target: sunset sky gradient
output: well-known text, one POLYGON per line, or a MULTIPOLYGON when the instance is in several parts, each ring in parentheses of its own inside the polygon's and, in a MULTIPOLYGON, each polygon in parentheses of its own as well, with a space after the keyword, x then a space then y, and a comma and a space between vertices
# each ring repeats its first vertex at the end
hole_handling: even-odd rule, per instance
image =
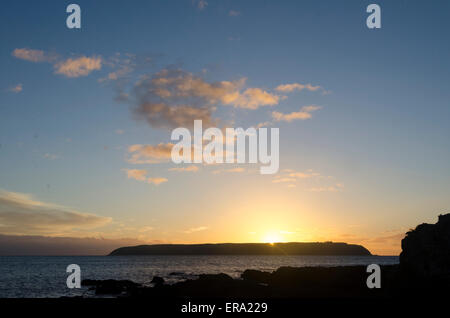
POLYGON ((375 254, 398 255, 403 234, 421 222, 436 222, 438 214, 448 212, 450 205, 450 44, 448 40, 450 3, 446 1, 377 1, 382 9, 382 29, 370 31, 365 25, 367 1, 169 1, 77 1, 82 10, 82 30, 70 30, 65 25, 67 1, 4 1, 0 15, 0 234, 108 239, 147 243, 263 242, 274 241, 336 241, 362 244, 375 254), (176 165, 170 162, 171 129, 192 125, 194 119, 202 119, 205 125, 221 127, 278 127, 280 131, 280 171, 274 175, 260 175, 258 164, 176 165))

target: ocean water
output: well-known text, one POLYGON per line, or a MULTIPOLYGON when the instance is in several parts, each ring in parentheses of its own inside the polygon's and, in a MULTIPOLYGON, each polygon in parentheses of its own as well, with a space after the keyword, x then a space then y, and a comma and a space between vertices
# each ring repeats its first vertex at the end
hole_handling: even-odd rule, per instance
POLYGON ((161 276, 169 283, 196 277, 199 274, 225 273, 237 279, 245 269, 253 269, 267 271, 272 271, 282 266, 302 267, 307 266, 337 266, 379 264, 379 265, 398 264, 399 260, 397 256, 249 256, 237 256, 0 256, 0 298, 23 297, 30 298, 72 296, 80 295, 93 296, 87 288, 75 289, 69 289, 66 285, 67 276, 66 267, 70 264, 76 264, 81 267, 81 279, 126 279, 145 284, 149 284, 153 276, 161 276))

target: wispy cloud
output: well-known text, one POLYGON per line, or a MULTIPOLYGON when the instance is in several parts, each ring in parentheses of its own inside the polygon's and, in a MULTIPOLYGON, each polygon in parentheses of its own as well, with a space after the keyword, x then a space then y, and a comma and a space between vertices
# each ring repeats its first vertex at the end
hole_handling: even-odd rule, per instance
POLYGON ((308 178, 321 177, 321 174, 313 171, 314 170, 308 170, 304 172, 289 170, 290 171, 285 171, 287 172, 289 177, 292 177, 302 179, 308 178))
POLYGON ((26 48, 17 48, 13 50, 12 55, 17 58, 31 62, 38 63, 44 62, 53 64, 54 69, 56 74, 60 74, 72 78, 90 75, 91 71, 100 70, 102 66, 102 58, 97 56, 88 57, 86 56, 82 56, 75 58, 62 59, 58 54, 49 54, 42 50, 38 50, 26 48))
POLYGON ((125 169, 123 170, 127 173, 127 177, 130 179, 134 179, 140 181, 144 181, 148 178, 146 178, 147 172, 145 169, 125 169))
POLYGON ((303 189, 307 191, 318 192, 335 192, 342 191, 345 186, 341 183, 335 183, 334 178, 332 177, 327 177, 311 169, 304 171, 298 171, 291 169, 283 169, 280 174, 277 174, 272 180, 273 183, 287 184, 288 187, 292 188, 296 187, 299 182, 302 181, 303 189))
POLYGON ((16 85, 9 88, 8 91, 15 93, 20 93, 23 89, 23 84, 20 83, 16 85))
POLYGON ((272 181, 274 183, 291 183, 291 184, 295 183, 298 179, 304 179, 319 178, 323 177, 319 173, 312 170, 301 171, 297 171, 290 169, 284 169, 281 174, 275 176, 272 181))
POLYGON ((135 70, 138 66, 141 68, 145 67, 151 64, 152 58, 147 56, 139 60, 136 55, 131 53, 116 53, 115 55, 109 58, 102 60, 102 63, 106 66, 112 69, 106 76, 99 79, 98 80, 100 83, 110 81, 116 81, 125 78, 135 70))
POLYGON ((163 177, 149 177, 147 180, 147 182, 152 184, 159 185, 159 184, 164 183, 168 181, 168 179, 163 177))
POLYGON ((167 169, 170 171, 185 172, 197 172, 199 170, 198 166, 191 165, 193 166, 183 167, 179 167, 171 168, 167 169))
POLYGON ((317 91, 323 88, 320 86, 314 86, 310 84, 290 83, 292 84, 283 84, 276 87, 275 89, 280 92, 289 93, 295 91, 301 91, 307 89, 305 90, 312 91, 317 91))
POLYGON ((258 123, 255 128, 259 128, 271 126, 273 123, 270 121, 266 121, 264 122, 258 123))
POLYGON ((126 172, 128 179, 133 179, 139 181, 145 182, 151 184, 160 185, 158 184, 164 183, 168 181, 168 179, 163 177, 147 177, 147 170, 143 169, 121 169, 126 172))
POLYGON ((25 48, 17 48, 13 50, 12 54, 14 57, 28 61, 37 63, 42 62, 50 62, 54 60, 56 56, 52 55, 49 55, 42 50, 38 50, 25 48))
POLYGON ((314 105, 310 105, 308 106, 303 106, 298 112, 284 113, 278 112, 276 111, 272 112, 272 118, 276 121, 283 121, 290 122, 294 120, 304 120, 312 118, 312 112, 313 112, 321 108, 322 107, 314 105))
POLYGON ((236 168, 223 169, 213 170, 212 172, 213 174, 230 173, 241 173, 245 172, 245 169, 241 167, 234 167, 236 168))
POLYGON ((79 212, 69 208, 36 200, 31 196, 23 193, 11 192, 0 190, 0 232, 5 234, 26 235, 52 235, 77 229, 90 229, 108 224, 111 220, 111 218, 85 213, 79 212))
POLYGON ((185 232, 183 233, 190 234, 195 232, 204 231, 208 229, 208 227, 204 226, 198 226, 200 227, 191 228, 187 230, 183 231, 185 232))
POLYGON ((157 145, 144 145, 138 144, 132 145, 128 147, 128 152, 130 156, 127 161, 133 164, 144 164, 165 162, 169 161, 171 157, 171 151, 174 145, 175 144, 169 143, 165 144, 161 143, 157 145))

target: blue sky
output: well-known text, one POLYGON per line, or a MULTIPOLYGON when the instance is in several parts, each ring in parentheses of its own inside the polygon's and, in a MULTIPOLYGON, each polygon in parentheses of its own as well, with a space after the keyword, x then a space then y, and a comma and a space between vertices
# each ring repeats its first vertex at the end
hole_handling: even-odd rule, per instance
MULTIPOLYGON (((271 232, 282 240, 344 240, 369 245, 381 253, 393 253, 398 250, 400 237, 408 228, 422 222, 432 222, 450 206, 450 120, 449 3, 445 1, 377 1, 382 10, 382 29, 370 30, 365 25, 367 1, 210 1, 201 9, 198 1, 77 1, 82 11, 82 30, 70 30, 65 27, 67 1, 4 1, 0 16, 0 145, 0 187, 6 200, 14 193, 28 194, 36 201, 55 204, 108 219, 102 226, 85 228, 82 224, 66 224, 58 231, 48 230, 48 224, 0 233, 72 236, 131 237, 147 241, 189 242, 219 241, 261 241, 271 232), (203 167, 197 172, 173 172, 171 163, 137 165, 129 162, 131 144, 154 145, 170 142, 170 130, 158 128, 133 115, 134 104, 117 102, 118 87, 132 95, 132 88, 142 75, 153 76, 164 69, 179 69, 208 83, 246 79, 245 88, 257 88, 277 96, 288 95, 272 106, 262 106, 255 109, 218 105, 213 117, 243 129, 271 120, 272 111, 289 114, 309 105, 321 106, 308 120, 279 121, 272 124, 280 129, 280 175, 286 169, 320 176, 298 180, 292 188, 283 182, 272 182, 278 177, 255 174, 249 165, 240 173, 213 172, 230 167, 203 167), (101 67, 74 78, 56 72, 58 64, 84 57, 102 59, 101 67), (159 185, 128 178, 125 169, 146 170, 148 176, 168 179, 159 185), (44 51, 45 61, 35 62, 13 55, 15 49, 44 51), (294 83, 321 86, 315 91, 305 89, 284 94, 275 89, 280 85, 294 83), (101 80, 120 69, 127 60, 133 64, 130 71, 117 80, 101 80)), ((17 226, 17 220, 1 219, 17 226)))

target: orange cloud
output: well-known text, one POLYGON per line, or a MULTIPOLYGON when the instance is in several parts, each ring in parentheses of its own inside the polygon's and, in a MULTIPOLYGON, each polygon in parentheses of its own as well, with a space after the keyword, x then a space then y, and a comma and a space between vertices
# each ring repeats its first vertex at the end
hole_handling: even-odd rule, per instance
POLYGON ((311 91, 316 91, 322 88, 320 87, 322 86, 314 86, 310 84, 303 84, 297 83, 293 83, 291 84, 286 84, 280 85, 275 88, 278 91, 288 93, 288 92, 292 92, 295 90, 296 90, 300 91, 305 89, 311 91))
POLYGON ((132 179, 149 183, 149 184, 153 184, 158 185, 162 183, 166 182, 169 180, 167 178, 159 177, 148 177, 147 179, 147 170, 143 169, 123 169, 127 174, 128 179, 132 179))
POLYGON ((170 171, 187 172, 196 172, 200 169, 196 166, 190 166, 186 167, 179 167, 167 169, 170 171))
POLYGON ((335 179, 332 177, 325 177, 319 173, 311 169, 304 171, 296 171, 292 169, 283 169, 281 173, 275 176, 272 181, 274 183, 278 183, 283 184, 288 183, 287 186, 292 188, 296 187, 297 181, 302 180, 303 190, 307 191, 316 192, 339 192, 344 189, 344 185, 341 183, 330 183, 330 179, 335 179))
POLYGON ((137 82, 131 92, 133 98, 125 98, 130 101, 138 101, 134 112, 137 118, 146 120, 150 125, 159 128, 190 127, 195 119, 202 119, 204 127, 217 126, 217 121, 212 118, 213 113, 219 105, 248 109, 257 109, 263 106, 273 106, 279 103, 281 97, 260 88, 245 88, 246 77, 231 81, 222 81, 208 82, 198 76, 180 69, 164 69, 151 76, 143 76, 141 80, 137 82))
POLYGON ((234 107, 250 109, 257 109, 262 106, 271 106, 279 104, 280 97, 276 95, 267 92, 259 88, 250 88, 241 93, 237 93, 234 99, 229 100, 226 104, 232 104, 234 107))
POLYGON ((25 48, 17 48, 13 50, 12 55, 17 58, 36 63, 43 62, 52 63, 56 74, 61 74, 67 77, 73 78, 78 77, 85 76, 96 70, 100 70, 102 66, 102 58, 93 56, 93 57, 82 56, 77 58, 70 58, 63 60, 57 54, 50 55, 42 50, 37 50, 25 48))
POLYGON ((225 173, 240 173, 245 172, 245 169, 241 167, 237 167, 235 168, 231 168, 227 169, 217 170, 212 171, 212 173, 218 175, 216 174, 225 173))
POLYGON ((55 73, 64 75, 65 76, 73 78, 82 76, 86 76, 93 71, 101 69, 102 65, 102 59, 99 57, 89 57, 83 56, 75 59, 69 58, 66 60, 58 63, 54 65, 55 69, 55 73))
POLYGON ((143 170, 137 169, 123 169, 126 171, 128 179, 134 179, 140 181, 145 181, 146 179, 146 177, 147 171, 142 169, 143 170))
POLYGON ((51 59, 44 51, 24 48, 17 48, 13 50, 12 55, 17 58, 25 60, 32 62, 47 62, 51 59))
POLYGON ((312 118, 312 112, 317 110, 321 108, 320 106, 310 105, 302 107, 300 111, 286 114, 280 112, 276 112, 276 111, 272 112, 272 118, 276 121, 283 121, 290 122, 294 120, 304 120, 312 118))
POLYGON ((17 93, 21 92, 23 89, 23 85, 20 83, 16 85, 12 87, 11 87, 8 89, 10 92, 17 93))
POLYGON ((156 185, 160 185, 159 184, 167 182, 168 180, 167 178, 159 177, 155 178, 148 178, 147 181, 148 183, 152 183, 156 185))
POLYGON ((128 151, 132 156, 126 161, 133 164, 156 163, 168 161, 171 157, 171 151, 174 145, 175 144, 169 143, 165 144, 161 143, 155 146, 151 145, 145 145, 137 144, 129 146, 128 151))
POLYGON ((291 177, 300 178, 305 178, 318 177, 322 176, 318 173, 310 171, 304 172, 297 172, 293 171, 289 173, 290 178, 291 177))

